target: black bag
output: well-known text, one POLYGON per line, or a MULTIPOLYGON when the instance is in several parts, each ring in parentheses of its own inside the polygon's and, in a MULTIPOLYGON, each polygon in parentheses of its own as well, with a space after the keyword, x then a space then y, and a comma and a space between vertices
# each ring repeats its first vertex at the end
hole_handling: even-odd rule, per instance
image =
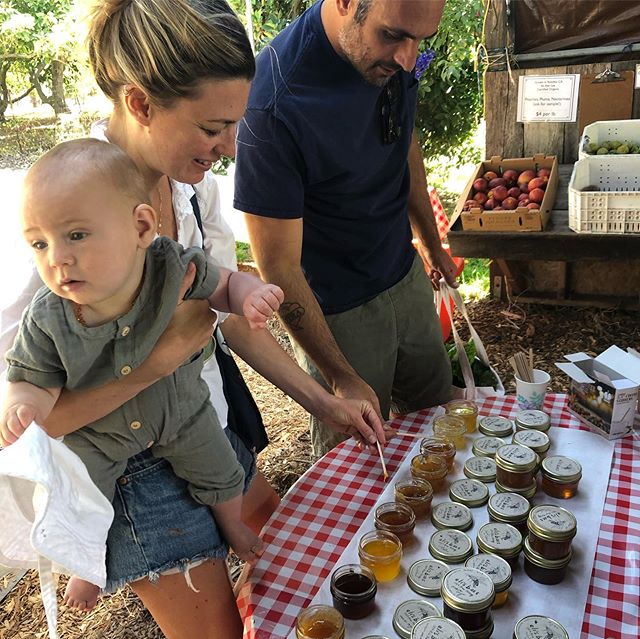
MULTIPOLYGON (((227 351, 226 342, 218 326, 215 332, 215 338, 218 343, 215 349, 215 356, 221 373, 223 384, 223 392, 228 405, 227 426, 240 438, 247 448, 257 453, 263 450, 269 443, 268 436, 259 410, 251 394, 233 357, 227 351)), ((191 202, 198 226, 204 239, 204 233, 200 210, 195 193, 191 202)))

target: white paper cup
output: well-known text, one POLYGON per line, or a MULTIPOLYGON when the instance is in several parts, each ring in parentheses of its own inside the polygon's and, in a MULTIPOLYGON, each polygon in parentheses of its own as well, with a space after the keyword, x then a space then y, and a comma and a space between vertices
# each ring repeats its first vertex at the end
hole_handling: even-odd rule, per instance
POLYGON ((525 410, 542 408, 550 379, 550 375, 546 372, 538 369, 533 369, 533 374, 534 382, 527 382, 520 379, 515 374, 516 386, 516 394, 519 407, 525 410))

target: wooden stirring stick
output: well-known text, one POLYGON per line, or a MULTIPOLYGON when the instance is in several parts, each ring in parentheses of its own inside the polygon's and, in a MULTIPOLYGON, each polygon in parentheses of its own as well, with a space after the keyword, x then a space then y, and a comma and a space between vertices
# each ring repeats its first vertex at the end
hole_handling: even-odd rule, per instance
POLYGON ((376 443, 383 471, 383 475, 385 483, 387 481, 389 476, 387 470, 382 451, 379 440, 376 443))

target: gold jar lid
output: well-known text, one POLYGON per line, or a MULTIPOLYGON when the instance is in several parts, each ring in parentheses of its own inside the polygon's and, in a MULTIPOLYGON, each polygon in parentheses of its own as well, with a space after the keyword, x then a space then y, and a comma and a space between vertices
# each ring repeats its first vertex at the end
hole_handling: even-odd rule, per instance
POLYGON ((542 462, 542 472, 550 480, 563 483, 566 482, 570 483, 581 480, 582 474, 582 466, 575 460, 565 456, 557 455, 548 457, 542 462))
POLYGON ((489 609, 495 599, 495 589, 492 580, 486 575, 478 570, 464 567, 453 570, 446 574, 442 582, 441 595, 444 603, 452 609, 464 613, 480 612, 489 609))
POLYGON ((403 602, 398 605, 394 613, 392 623, 394 629, 401 638, 406 639, 410 639, 414 626, 420 621, 425 618, 435 616, 441 616, 441 612, 436 606, 429 602, 422 600, 415 599, 403 602))
POLYGON ((494 519, 507 523, 518 523, 526 520, 531 507, 529 501, 523 496, 519 494, 511 492, 498 492, 490 497, 487 508, 489 513, 494 519))
POLYGON ((463 504, 455 502, 442 502, 432 507, 431 520, 435 527, 439 529, 455 529, 464 531, 470 528, 473 523, 473 518, 470 509, 463 504))
POLYGON ((504 444, 496 453, 495 461, 497 467, 509 472, 520 473, 527 473, 535 470, 539 462, 537 455, 531 448, 517 444, 504 444))
POLYGON ((515 422, 516 428, 520 430, 525 429, 533 429, 540 430, 544 432, 548 431, 550 427, 550 419, 548 415, 542 411, 538 410, 525 410, 518 413, 515 418, 515 422))
POLYGON ((450 569, 446 564, 441 561, 434 559, 422 559, 413 563, 408 570, 407 579, 408 584, 411 589, 421 595, 433 597, 438 597, 440 594, 441 581, 444 576, 450 569))
POLYGON ((466 639, 465 632, 458 624, 451 620, 443 617, 429 617, 420 621, 414 628, 411 635, 411 639, 466 639))
POLYGON ((474 456, 467 459, 465 462, 463 470, 464 474, 471 479, 475 479, 487 483, 495 481, 496 475, 496 468, 495 461, 490 457, 474 456))
POLYGON ((481 553, 470 557, 465 563, 465 567, 473 568, 481 571, 492 579, 496 593, 502 592, 508 589, 512 582, 512 571, 508 562, 498 555, 481 553))
POLYGON ((513 639, 530 639, 538 637, 542 639, 569 639, 569 635, 565 628, 557 621, 549 617, 538 615, 530 615, 519 620, 516 624, 513 634, 513 639))
POLYGON ((563 541, 572 539, 577 534, 577 521, 573 513, 564 508, 558 506, 547 504, 533 507, 528 516, 527 524, 530 531, 543 540, 552 541, 563 541))
POLYGON ((478 430, 486 436, 501 437, 506 437, 512 434, 514 426, 512 421, 502 416, 490 415, 480 419, 478 427, 478 430))
POLYGON ((513 526, 509 524, 500 522, 490 522, 480 527, 477 534, 476 542, 478 546, 478 550, 487 553, 493 553, 503 557, 512 557, 518 555, 522 547, 522 534, 513 526))
POLYGON ((454 529, 450 530, 441 530, 433 533, 429 541, 429 553, 436 559, 449 563, 462 563, 473 554, 473 544, 471 539, 466 533, 454 529))
POLYGON ((547 452, 550 447, 550 440, 548 435, 544 432, 532 429, 524 429, 516 432, 513 436, 512 443, 526 446, 530 448, 539 455, 547 452))
POLYGON ((461 479, 452 483, 449 490, 449 496, 452 501, 460 503, 470 507, 478 507, 483 505, 488 501, 489 495, 489 491, 486 485, 480 481, 475 479, 461 479))
POLYGON ((486 436, 475 439, 472 446, 472 451, 474 455, 484 457, 495 457, 496 451, 505 444, 504 440, 496 437, 488 437, 486 436))
POLYGON ((504 486, 498 481, 495 482, 496 490, 499 493, 515 493, 520 495, 526 499, 531 500, 535 495, 537 491, 537 483, 534 478, 530 486, 523 488, 517 488, 519 489, 504 486))
POLYGON ((530 544, 529 537, 527 536, 524 541, 523 548, 523 552, 525 556, 531 563, 540 568, 553 570, 565 568, 570 562, 572 558, 572 552, 571 548, 566 556, 556 559, 548 559, 534 550, 533 549, 530 544))

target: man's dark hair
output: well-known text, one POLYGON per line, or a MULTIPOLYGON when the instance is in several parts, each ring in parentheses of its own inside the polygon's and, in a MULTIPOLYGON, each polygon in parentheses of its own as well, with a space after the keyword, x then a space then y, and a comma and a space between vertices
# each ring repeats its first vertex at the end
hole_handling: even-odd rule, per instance
POLYGON ((354 22, 360 25, 364 24, 365 21, 371 6, 373 4, 373 0, 359 0, 359 2, 354 15, 354 22))

